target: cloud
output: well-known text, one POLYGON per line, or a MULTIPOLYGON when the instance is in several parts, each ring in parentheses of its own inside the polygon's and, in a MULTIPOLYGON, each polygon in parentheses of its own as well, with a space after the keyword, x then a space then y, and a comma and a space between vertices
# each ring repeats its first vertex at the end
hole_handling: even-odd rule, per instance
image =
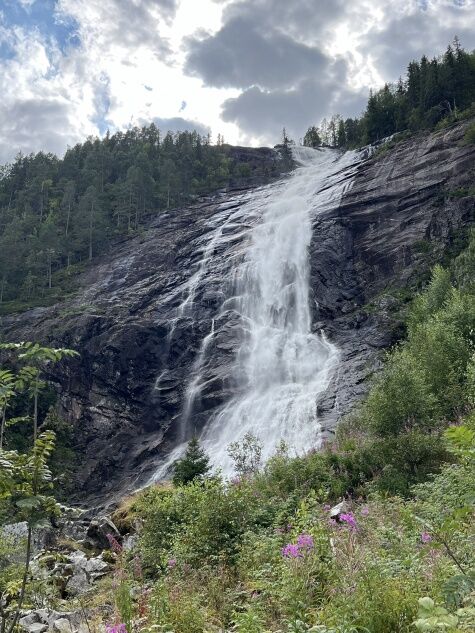
POLYGON ((237 124, 249 137, 258 139, 262 143, 276 143, 280 137, 282 128, 285 127, 290 136, 297 140, 302 137, 308 126, 313 123, 317 123, 331 112, 339 112, 345 117, 361 111, 367 99, 367 92, 353 92, 338 86, 336 80, 325 82, 314 80, 306 80, 295 89, 287 91, 264 91, 255 86, 244 91, 237 98, 229 99, 223 104, 223 119, 237 124))
POLYGON ((238 16, 230 19, 218 33, 203 39, 191 38, 188 42, 188 57, 185 69, 191 75, 201 77, 206 84, 217 87, 233 87, 246 88, 255 85, 265 88, 281 88, 294 86, 301 79, 313 74, 324 72, 331 60, 317 48, 298 42, 280 31, 263 29, 254 16, 244 17, 238 16))
POLYGON ((12 158, 19 150, 26 152, 41 150, 59 152, 89 136, 156 120, 163 129, 196 128, 204 134, 211 127, 232 142, 274 143, 283 125, 298 139, 309 125, 337 112, 347 116, 361 113, 370 87, 377 87, 400 76, 412 58, 441 53, 456 33, 467 50, 475 47, 475 0, 344 0, 115 0, 5 0, 0 11, 0 161, 12 158), (181 117, 186 103, 186 119, 181 117))
POLYGON ((222 27, 214 33, 199 33, 186 41, 187 51, 186 72, 201 79, 208 86, 237 88, 241 93, 223 102, 222 116, 225 121, 234 123, 252 140, 275 139, 284 124, 294 136, 301 136, 308 125, 318 123, 322 117, 337 113, 347 116, 358 116, 364 108, 370 87, 377 87, 386 81, 393 81, 403 74, 409 61, 425 53, 433 55, 441 52, 457 33, 467 48, 475 47, 475 32, 473 28, 475 0, 395 0, 390 4, 381 0, 355 0, 351 3, 338 0, 300 0, 294 3, 283 0, 242 0, 225 4, 222 27))
POLYGON ((171 132, 195 131, 204 136, 210 132, 210 128, 207 126, 197 121, 185 119, 181 117, 164 118, 156 117, 152 120, 162 132, 173 131, 171 132))
POLYGON ((57 14, 64 16, 68 19, 74 18, 80 26, 81 41, 88 48, 100 46, 104 55, 108 55, 113 50, 116 54, 122 51, 130 51, 139 48, 146 48, 161 58, 168 58, 172 53, 167 41, 160 33, 160 26, 164 21, 169 22, 173 19, 177 6, 177 0, 103 0, 99 2, 88 0, 59 0, 57 6, 57 14))
POLYGON ((57 154, 62 153, 67 145, 79 140, 83 136, 80 130, 73 134, 74 125, 70 118, 70 111, 68 103, 63 101, 49 98, 39 99, 27 99, 15 102, 14 106, 0 105, 0 119, 3 123, 0 133, 0 163, 6 162, 12 158, 11 148, 13 139, 17 151, 23 150, 24 154, 33 151, 49 151, 57 154))
POLYGON ((455 0, 428 0, 422 5, 408 7, 406 11, 393 15, 389 14, 383 24, 369 33, 360 46, 360 50, 371 59, 385 80, 394 82, 400 75, 404 76, 408 63, 414 59, 418 59, 425 54, 430 58, 443 52, 457 34, 466 50, 475 49, 475 1, 466 0, 462 3, 455 0))

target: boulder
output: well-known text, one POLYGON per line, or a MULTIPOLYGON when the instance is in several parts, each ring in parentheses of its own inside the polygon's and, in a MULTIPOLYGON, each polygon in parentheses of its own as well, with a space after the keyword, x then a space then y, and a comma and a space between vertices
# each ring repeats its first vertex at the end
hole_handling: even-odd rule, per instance
POLYGON ((349 503, 344 500, 338 504, 334 506, 330 509, 329 514, 330 518, 338 522, 340 520, 340 516, 348 512, 350 508, 349 507, 349 503))
POLYGON ((117 528, 110 518, 106 516, 92 520, 90 523, 86 533, 86 539, 93 547, 102 550, 111 548, 110 542, 108 537, 111 536, 119 542, 122 538, 117 528))

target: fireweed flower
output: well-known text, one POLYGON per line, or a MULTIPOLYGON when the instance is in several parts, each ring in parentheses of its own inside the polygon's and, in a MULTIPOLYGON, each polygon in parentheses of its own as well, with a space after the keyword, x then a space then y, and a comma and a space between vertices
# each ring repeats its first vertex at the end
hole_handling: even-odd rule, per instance
POLYGON ((112 625, 106 625, 106 633, 127 633, 127 629, 125 624, 123 623, 118 623, 120 624, 112 625))
POLYGON ((348 513, 344 513, 339 516, 340 520, 347 524, 348 527, 353 530, 356 530, 357 528, 356 520, 352 512, 348 513))
POLYGON ((109 533, 106 535, 109 542, 111 548, 116 554, 120 554, 122 551, 122 546, 112 534, 109 533))
POLYGON ((175 558, 171 558, 173 559, 169 559, 167 564, 169 568, 174 568, 176 566, 177 562, 175 558))
POLYGON ((290 543, 288 544, 282 548, 281 553, 282 551, 282 556, 286 558, 297 558, 301 556, 301 554, 298 545, 290 543))
POLYGON ((425 531, 421 533, 421 542, 425 544, 431 542, 432 540, 432 539, 431 535, 427 532, 426 533, 425 531))
POLYGON ((308 534, 302 533, 297 539, 297 545, 299 549, 304 550, 309 550, 313 548, 314 546, 314 542, 312 536, 308 534))

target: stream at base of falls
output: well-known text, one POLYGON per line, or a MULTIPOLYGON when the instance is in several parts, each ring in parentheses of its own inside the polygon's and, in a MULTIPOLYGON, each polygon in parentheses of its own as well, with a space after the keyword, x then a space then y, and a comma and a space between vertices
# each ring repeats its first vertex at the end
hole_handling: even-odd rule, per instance
POLYGON ((169 476, 171 464, 183 454, 187 441, 193 434, 191 421, 205 383, 203 369, 215 335, 215 321, 225 319, 228 314, 239 321, 239 342, 230 365, 229 383, 236 387, 226 402, 211 413, 199 435, 200 442, 210 458, 212 465, 226 476, 232 476, 233 464, 227 452, 230 442, 241 441, 247 433, 252 433, 262 443, 262 460, 266 462, 283 440, 291 454, 300 454, 319 447, 321 427, 317 416, 317 403, 338 368, 339 351, 321 332, 312 330, 309 247, 312 240, 318 242, 318 236, 312 235, 314 219, 330 206, 335 206, 350 185, 352 169, 360 160, 355 152, 342 153, 328 148, 317 150, 295 146, 293 153, 298 166, 288 178, 246 195, 236 208, 224 209, 212 219, 196 270, 190 277, 177 310, 177 320, 192 314, 197 288, 206 286, 207 271, 226 255, 227 244, 239 238, 240 243, 222 287, 223 300, 202 341, 186 388, 177 445, 164 460, 152 479, 156 481, 169 476))

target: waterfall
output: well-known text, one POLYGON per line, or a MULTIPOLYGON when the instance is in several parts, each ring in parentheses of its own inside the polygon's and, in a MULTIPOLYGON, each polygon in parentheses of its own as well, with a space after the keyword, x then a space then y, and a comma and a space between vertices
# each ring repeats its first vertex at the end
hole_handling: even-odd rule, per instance
MULTIPOLYGON (((211 415, 201 434, 200 440, 215 466, 222 469, 224 475, 232 475, 232 463, 226 451, 230 443, 241 440, 248 431, 257 436, 263 446, 262 455, 264 462, 272 455, 280 442, 284 441, 291 452, 302 453, 319 446, 321 429, 317 414, 317 401, 328 385, 338 365, 339 351, 321 332, 313 331, 310 302, 310 273, 309 250, 315 217, 329 207, 337 205, 342 194, 350 181, 351 169, 358 160, 353 152, 343 154, 331 149, 315 150, 296 146, 294 156, 298 166, 289 178, 273 187, 260 189, 257 194, 244 200, 237 210, 219 214, 215 220, 216 226, 208 244, 219 246, 228 234, 222 227, 246 227, 240 255, 232 267, 232 281, 227 283, 227 295, 217 316, 231 310, 234 315, 238 313, 241 326, 241 341, 232 363, 230 379, 235 386, 235 394, 216 412, 211 415)), ((187 420, 191 416, 193 403, 199 392, 203 359, 215 332, 214 319, 210 332, 204 339, 188 387, 184 407, 187 420)), ((153 477, 157 480, 165 475, 170 464, 183 452, 185 444, 180 444, 153 477)), ((213 250, 205 247, 206 262, 213 260, 213 250)), ((191 279, 193 294, 197 283, 196 273, 191 279)), ((202 264, 197 273, 203 277, 202 264)))

